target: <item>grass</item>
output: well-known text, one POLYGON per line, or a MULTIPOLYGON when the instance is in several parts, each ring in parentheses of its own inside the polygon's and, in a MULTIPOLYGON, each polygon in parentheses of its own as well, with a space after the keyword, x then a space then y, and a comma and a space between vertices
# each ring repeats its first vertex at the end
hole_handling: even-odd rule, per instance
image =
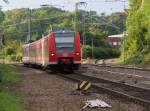
POLYGON ((4 82, 2 83, 7 82, 14 82, 18 81, 19 77, 17 73, 17 68, 16 70, 15 66, 9 65, 0 65, 0 76, 1 82, 4 82))
POLYGON ((150 69, 150 62, 144 62, 140 64, 139 65, 139 66, 145 68, 150 69))
POLYGON ((22 111, 22 106, 20 102, 20 97, 18 93, 14 89, 13 83, 17 82, 19 79, 19 77, 17 69, 16 70, 15 66, 9 65, 0 65, 0 80, 1 78, 0 87, 0 111, 22 111))
POLYGON ((17 97, 15 93, 10 92, 6 91, 2 91, 1 93, 0 91, 0 111, 22 111, 22 107, 21 106, 19 97, 17 97))

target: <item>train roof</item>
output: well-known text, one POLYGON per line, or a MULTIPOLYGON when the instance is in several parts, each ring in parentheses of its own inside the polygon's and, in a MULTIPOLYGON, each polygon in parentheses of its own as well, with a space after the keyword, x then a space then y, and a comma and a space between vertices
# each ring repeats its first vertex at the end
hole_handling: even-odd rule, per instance
POLYGON ((48 35, 44 36, 42 34, 42 37, 37 40, 28 42, 29 43, 26 43, 23 45, 32 44, 40 40, 49 36, 49 34, 54 33, 56 34, 63 33, 75 33, 75 31, 73 31, 65 29, 66 30, 62 29, 64 30, 56 30, 49 33, 48 35))
POLYGON ((56 29, 51 32, 58 33, 66 33, 75 32, 70 29, 66 28, 62 29, 56 29))

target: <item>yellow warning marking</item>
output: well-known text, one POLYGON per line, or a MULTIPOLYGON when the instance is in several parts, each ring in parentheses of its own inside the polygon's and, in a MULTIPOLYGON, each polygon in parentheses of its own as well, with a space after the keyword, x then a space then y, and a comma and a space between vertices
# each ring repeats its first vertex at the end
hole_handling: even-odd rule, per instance
POLYGON ((92 85, 91 82, 85 81, 80 82, 75 84, 75 89, 78 90, 88 90, 91 86, 92 85))
POLYGON ((75 85, 75 89, 79 90, 77 89, 79 89, 79 84, 77 82, 75 85))
POLYGON ((91 86, 91 83, 88 83, 86 87, 85 86, 84 90, 88 90, 91 86))
POLYGON ((80 90, 87 82, 87 81, 83 81, 80 85, 80 90))

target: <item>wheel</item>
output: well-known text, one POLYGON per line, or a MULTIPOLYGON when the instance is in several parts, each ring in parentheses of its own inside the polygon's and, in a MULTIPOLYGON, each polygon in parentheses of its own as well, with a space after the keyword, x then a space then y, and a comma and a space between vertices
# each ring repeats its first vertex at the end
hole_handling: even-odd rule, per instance
POLYGON ((74 70, 79 70, 80 66, 82 65, 80 64, 76 64, 73 66, 74 70))

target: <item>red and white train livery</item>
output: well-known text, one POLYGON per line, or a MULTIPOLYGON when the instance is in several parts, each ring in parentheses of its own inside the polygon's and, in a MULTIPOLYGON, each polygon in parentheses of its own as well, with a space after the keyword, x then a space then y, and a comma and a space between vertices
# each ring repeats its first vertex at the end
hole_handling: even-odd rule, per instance
POLYGON ((45 68, 49 68, 53 69, 55 67, 68 68, 66 69, 76 70, 78 69, 81 63, 81 55, 80 40, 80 36, 78 32, 66 31, 58 31, 56 32, 52 32, 48 35, 38 40, 31 43, 25 44, 23 47, 23 63, 26 65, 35 65, 40 66, 45 68))

